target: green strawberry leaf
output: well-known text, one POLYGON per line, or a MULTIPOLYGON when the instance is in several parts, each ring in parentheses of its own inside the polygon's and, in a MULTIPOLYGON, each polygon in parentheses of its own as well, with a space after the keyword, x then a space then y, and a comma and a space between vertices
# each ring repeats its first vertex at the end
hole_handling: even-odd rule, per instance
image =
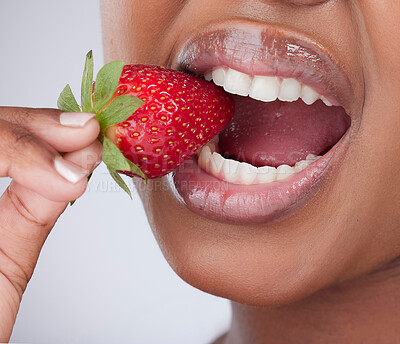
POLYGON ((117 88, 120 77, 124 66, 124 62, 120 61, 114 61, 104 66, 99 72, 97 76, 94 88, 94 105, 93 109, 95 113, 98 113, 110 100, 114 94, 117 88))
POLYGON ((109 167, 107 167, 109 172, 111 176, 118 185, 129 195, 132 200, 132 195, 130 189, 122 178, 117 171, 109 167))
POLYGON ((137 97, 130 95, 122 95, 117 97, 101 112, 96 116, 99 122, 102 130, 115 124, 123 122, 129 118, 138 108, 144 104, 144 101, 137 97))
POLYGON ((105 164, 109 167, 116 170, 127 171, 130 167, 122 153, 114 143, 106 137, 104 137, 103 140, 103 150, 102 157, 105 164))
MULTIPOLYGON (((98 139, 103 143, 103 159, 112 177, 119 186, 132 198, 131 191, 117 171, 129 171, 136 175, 142 177, 147 183, 147 178, 140 168, 127 159, 115 144, 104 135, 105 128, 123 122, 131 116, 144 102, 140 99, 136 97, 128 95, 123 95, 116 98, 110 102, 116 91, 122 72, 125 63, 121 61, 112 62, 106 65, 99 71, 94 87, 93 95, 92 97, 94 68, 92 51, 88 51, 86 58, 81 87, 81 96, 82 110, 85 112, 95 113, 102 129, 99 134, 98 139)), ((75 98, 69 85, 67 85, 61 93, 56 104, 60 110, 67 112, 80 112, 81 110, 75 98)), ((69 204, 73 205, 75 201, 73 201, 69 204)))
POLYGON ((57 102, 57 106, 61 111, 68 112, 79 112, 81 111, 79 106, 73 94, 69 84, 63 89, 63 90, 60 95, 57 102))
POLYGON ((147 178, 143 172, 142 172, 140 168, 130 161, 131 160, 126 159, 130 167, 129 170, 130 171, 139 176, 143 178, 147 184, 147 178))
POLYGON ((130 171, 135 174, 145 179, 147 179, 144 174, 140 169, 124 156, 117 146, 110 140, 106 136, 103 139, 103 160, 106 165, 110 168, 119 171, 130 171))
POLYGON ((93 63, 93 58, 92 51, 89 51, 86 56, 86 60, 83 75, 81 89, 81 103, 83 112, 89 112, 89 113, 93 111, 92 106, 92 96, 91 98, 93 83, 93 72, 94 68, 93 63))

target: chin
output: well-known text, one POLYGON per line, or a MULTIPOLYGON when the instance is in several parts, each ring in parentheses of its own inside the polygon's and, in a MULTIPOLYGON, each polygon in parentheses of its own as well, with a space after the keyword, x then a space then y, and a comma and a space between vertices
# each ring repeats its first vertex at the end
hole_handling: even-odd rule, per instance
POLYGON ((245 224, 235 224, 219 221, 194 213, 178 199, 167 177, 162 180, 150 181, 147 185, 137 180, 137 187, 139 191, 155 236, 166 259, 176 273, 185 281, 196 288, 208 293, 243 304, 258 306, 284 305, 300 300, 320 290, 336 284, 354 276, 354 262, 360 255, 364 242, 353 243, 350 247, 342 242, 344 233, 352 228, 339 223, 332 223, 328 218, 324 221, 314 216, 315 207, 319 207, 320 213, 328 210, 320 207, 324 201, 323 197, 316 195, 313 202, 306 203, 297 211, 265 223, 245 224))

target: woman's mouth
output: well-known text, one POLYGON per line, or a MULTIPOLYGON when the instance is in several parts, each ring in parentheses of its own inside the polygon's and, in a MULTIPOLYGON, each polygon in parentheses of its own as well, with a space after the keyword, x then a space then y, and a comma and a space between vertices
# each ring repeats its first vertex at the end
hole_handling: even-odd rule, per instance
POLYGON ((183 70, 203 77, 222 87, 233 96, 236 108, 234 116, 230 123, 215 139, 200 150, 196 156, 184 164, 170 176, 171 185, 175 190, 179 199, 191 210, 201 215, 214 220, 232 223, 260 223, 279 218, 296 209, 308 199, 321 187, 326 176, 333 174, 338 169, 349 142, 352 120, 359 106, 349 80, 334 59, 311 41, 286 32, 278 28, 240 22, 236 22, 232 29, 213 28, 187 41, 174 59, 173 68, 183 70))

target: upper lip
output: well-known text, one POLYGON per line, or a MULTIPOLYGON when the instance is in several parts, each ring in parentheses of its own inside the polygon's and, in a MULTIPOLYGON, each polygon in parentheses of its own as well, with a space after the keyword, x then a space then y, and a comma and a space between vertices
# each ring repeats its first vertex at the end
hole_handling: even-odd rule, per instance
POLYGON ((217 66, 226 66, 250 75, 270 75, 288 78, 292 77, 313 88, 337 106, 342 106, 348 115, 354 118, 362 112, 362 96, 357 92, 356 81, 350 79, 344 70, 343 65, 332 53, 322 45, 314 40, 300 33, 277 26, 245 20, 234 20, 227 23, 218 23, 207 27, 203 30, 194 34, 181 44, 177 44, 170 55, 169 64, 171 68, 188 72, 201 76, 208 71, 217 66))

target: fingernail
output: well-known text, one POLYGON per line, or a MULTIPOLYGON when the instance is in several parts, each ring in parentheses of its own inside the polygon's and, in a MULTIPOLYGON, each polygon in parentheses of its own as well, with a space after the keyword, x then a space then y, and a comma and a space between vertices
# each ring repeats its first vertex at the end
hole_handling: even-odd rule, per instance
POLYGON ((61 125, 69 127, 84 127, 87 122, 91 119, 95 117, 96 115, 92 113, 84 113, 76 112, 68 113, 70 112, 65 112, 60 115, 60 121, 61 125))
POLYGON ((54 161, 54 166, 57 172, 64 178, 70 182, 74 184, 75 184, 81 180, 88 175, 88 171, 64 159, 60 156, 57 156, 54 161))

